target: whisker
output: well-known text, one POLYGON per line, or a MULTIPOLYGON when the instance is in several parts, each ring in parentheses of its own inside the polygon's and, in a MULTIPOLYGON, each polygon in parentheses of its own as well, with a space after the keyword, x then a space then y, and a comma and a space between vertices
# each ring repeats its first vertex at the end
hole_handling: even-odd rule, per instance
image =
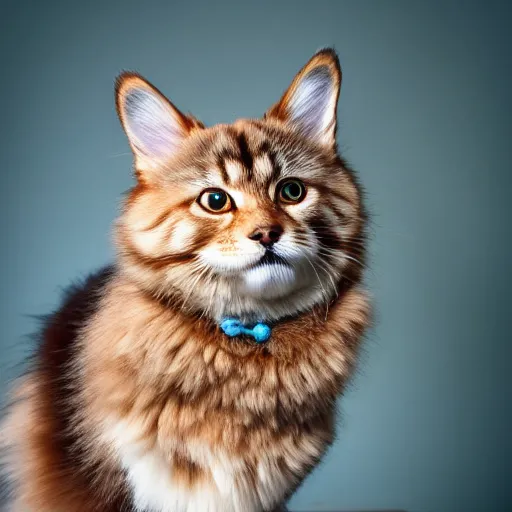
POLYGON ((364 264, 357 259, 353 257, 346 254, 344 254, 344 258, 348 259, 358 264, 363 268, 366 268, 364 264))
POLYGON ((190 286, 190 290, 182 304, 181 310, 185 312, 185 306, 196 287, 198 283, 205 274, 209 271, 209 267, 204 267, 198 274, 192 285, 190 286))
POLYGON ((327 310, 328 312, 329 304, 328 299, 329 299, 328 295, 322 283, 318 273, 315 267, 311 261, 308 257, 304 255, 307 261, 309 262, 315 273, 321 288, 323 292, 326 303, 327 310))
POLYGON ((341 258, 348 257, 349 257, 361 265, 364 266, 364 264, 354 256, 352 256, 345 251, 342 250, 336 251, 330 249, 324 248, 320 248, 319 250, 319 254, 322 254, 328 256, 336 256, 341 258))
POLYGON ((344 243, 348 245, 356 245, 364 247, 366 247, 367 244, 366 241, 362 240, 351 240, 342 238, 342 243, 344 243))
POLYGON ((117 158, 119 157, 132 155, 132 153, 130 152, 123 152, 125 153, 121 153, 109 155, 108 154, 107 158, 117 158))
POLYGON ((333 270, 334 269, 329 266, 325 265, 320 262, 317 262, 318 267, 324 271, 331 282, 333 289, 335 292, 338 297, 338 293, 337 286, 333 278, 333 270))

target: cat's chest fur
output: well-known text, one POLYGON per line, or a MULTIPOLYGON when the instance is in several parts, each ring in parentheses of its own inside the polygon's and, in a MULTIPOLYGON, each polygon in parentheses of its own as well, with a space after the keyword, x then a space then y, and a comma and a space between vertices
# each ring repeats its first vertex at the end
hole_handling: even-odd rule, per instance
MULTIPOLYGON (((255 512, 276 510, 295 480, 291 473, 285 474, 280 466, 278 457, 271 453, 262 453, 258 462, 254 466, 242 456, 237 457, 219 448, 213 448, 206 443, 192 442, 181 446, 179 455, 166 455, 161 448, 146 441, 136 441, 137 432, 121 420, 110 433, 120 465, 124 469, 136 512, 255 512), (194 468, 184 475, 184 468, 187 464, 194 468), (181 467, 177 467, 175 457, 180 459, 178 463, 181 467)), ((310 447, 311 451, 309 455, 302 453, 296 463, 301 467, 305 458, 318 456, 323 449, 318 445, 310 447)))
POLYGON ((350 342, 358 323, 365 319, 365 305, 359 293, 347 294, 340 305, 331 308, 328 321, 313 313, 295 322, 277 325, 264 349, 225 337, 216 328, 154 305, 118 283, 111 290, 95 319, 83 333, 81 366, 79 370, 84 386, 80 401, 82 412, 81 425, 103 441, 95 456, 96 460, 107 457, 123 470, 137 512, 268 512, 282 503, 315 465, 333 440, 335 399, 349 370, 353 354, 350 342), (126 313, 136 310, 136 318, 126 313))

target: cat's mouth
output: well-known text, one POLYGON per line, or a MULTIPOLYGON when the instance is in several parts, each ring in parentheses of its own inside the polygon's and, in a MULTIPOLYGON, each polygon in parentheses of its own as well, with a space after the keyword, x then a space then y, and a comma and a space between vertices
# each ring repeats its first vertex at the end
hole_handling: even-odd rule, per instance
POLYGON ((263 254, 253 255, 235 254, 231 255, 223 254, 213 262, 203 256, 205 263, 220 274, 227 276, 238 276, 246 272, 254 272, 260 273, 264 270, 270 271, 273 275, 275 271, 293 268, 293 264, 285 257, 280 255, 272 249, 266 249, 263 254))
POLYGON ((273 265, 278 264, 285 265, 289 265, 287 261, 282 257, 271 250, 267 249, 264 254, 252 267, 256 267, 264 265, 273 265))

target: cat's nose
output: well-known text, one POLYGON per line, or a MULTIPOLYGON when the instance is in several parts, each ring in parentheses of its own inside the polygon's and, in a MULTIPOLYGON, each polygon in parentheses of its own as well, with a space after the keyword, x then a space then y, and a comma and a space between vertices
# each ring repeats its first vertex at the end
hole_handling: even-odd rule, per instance
POLYGON ((271 225, 273 226, 260 227, 256 228, 248 237, 252 240, 257 241, 266 247, 270 247, 278 241, 283 233, 283 228, 279 225, 271 225))

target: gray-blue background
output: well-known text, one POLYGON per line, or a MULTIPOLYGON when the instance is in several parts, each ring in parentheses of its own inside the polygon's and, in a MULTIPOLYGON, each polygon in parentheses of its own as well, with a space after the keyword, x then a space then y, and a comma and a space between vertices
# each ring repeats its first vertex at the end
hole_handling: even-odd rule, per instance
POLYGON ((27 315, 48 312, 56 303, 60 286, 112 259, 109 230, 122 192, 131 185, 131 156, 114 110, 113 79, 121 69, 135 69, 148 77, 185 111, 191 111, 208 124, 259 115, 278 98, 301 65, 321 46, 336 45, 345 75, 340 102, 340 148, 360 173, 374 217, 370 285, 377 301, 378 321, 353 386, 342 404, 343 420, 338 442, 292 501, 293 510, 399 509, 436 512, 512 510, 510 471, 510 349, 511 277, 509 272, 511 168, 511 11, 503 4, 484 2, 290 2, 254 3, 119 2, 105 1, 3 1, 0 8, 1 288, 1 376, 2 392, 13 365, 27 350, 23 337, 36 326, 27 315))

